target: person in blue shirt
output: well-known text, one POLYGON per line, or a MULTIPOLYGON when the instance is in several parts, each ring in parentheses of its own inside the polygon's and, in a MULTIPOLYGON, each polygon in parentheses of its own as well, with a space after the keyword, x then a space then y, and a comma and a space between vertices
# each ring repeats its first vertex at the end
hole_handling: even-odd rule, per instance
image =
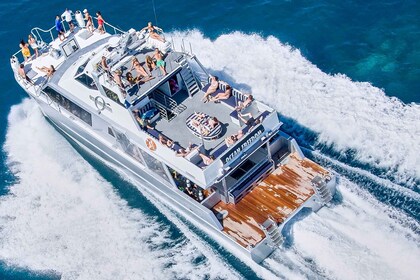
POLYGON ((59 15, 56 15, 55 23, 55 27, 57 31, 58 35, 58 39, 59 37, 60 41, 62 41, 66 38, 65 35, 65 34, 61 20, 59 15))

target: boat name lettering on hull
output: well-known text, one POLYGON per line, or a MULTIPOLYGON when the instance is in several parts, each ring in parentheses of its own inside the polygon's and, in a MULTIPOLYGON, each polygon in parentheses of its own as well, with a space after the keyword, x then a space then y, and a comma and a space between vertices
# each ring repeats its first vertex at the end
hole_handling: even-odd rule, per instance
POLYGON ((259 127, 255 128, 254 132, 250 134, 242 140, 236 144, 234 148, 228 153, 221 157, 223 164, 227 164, 228 163, 239 155, 244 150, 258 139, 260 138, 264 131, 264 128, 261 124, 259 127))

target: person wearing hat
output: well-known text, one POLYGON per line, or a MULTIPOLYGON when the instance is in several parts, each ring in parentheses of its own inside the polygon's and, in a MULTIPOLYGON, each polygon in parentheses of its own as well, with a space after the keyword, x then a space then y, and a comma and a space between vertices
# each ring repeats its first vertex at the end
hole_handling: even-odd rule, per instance
POLYGON ((86 22, 87 20, 86 25, 87 30, 91 32, 92 34, 94 30, 93 20, 89 13, 87 9, 84 9, 83 12, 85 16, 85 18, 86 22))

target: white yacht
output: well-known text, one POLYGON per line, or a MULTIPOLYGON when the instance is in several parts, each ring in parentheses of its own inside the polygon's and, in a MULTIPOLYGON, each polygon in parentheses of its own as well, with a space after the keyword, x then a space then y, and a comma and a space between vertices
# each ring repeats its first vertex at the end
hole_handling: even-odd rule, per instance
POLYGON ((329 202, 335 192, 336 178, 332 173, 305 157, 294 139, 280 130, 281 124, 277 111, 260 101, 250 99, 248 95, 222 81, 223 76, 216 82, 191 51, 182 46, 176 51, 170 41, 163 42, 145 31, 121 30, 107 23, 105 34, 88 31, 79 11, 75 15, 78 25, 73 32, 67 31, 64 42, 55 37, 54 27, 48 30, 33 28, 31 32, 40 47, 40 56, 24 62, 20 50, 11 57, 11 67, 17 82, 39 106, 46 118, 65 136, 112 166, 119 166, 118 171, 149 190, 157 198, 184 216, 195 225, 226 248, 232 248, 235 253, 245 254, 257 262, 261 262, 283 243, 282 229, 303 207, 316 211, 329 202), (152 61, 150 70, 145 57, 156 58, 156 49, 163 55, 164 69, 160 69, 163 61, 152 61), (25 75, 19 69, 23 63, 25 75), (55 72, 48 73, 53 65, 55 72))

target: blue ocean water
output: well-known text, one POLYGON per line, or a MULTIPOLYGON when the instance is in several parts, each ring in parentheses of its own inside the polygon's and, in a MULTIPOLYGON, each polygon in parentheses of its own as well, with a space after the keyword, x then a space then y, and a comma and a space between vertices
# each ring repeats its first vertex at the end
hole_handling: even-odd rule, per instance
POLYGON ((210 71, 220 73, 226 79, 257 91, 256 96, 279 109, 287 131, 297 138, 298 142, 308 149, 308 156, 340 173, 339 194, 335 197, 333 207, 294 223, 286 248, 280 249, 259 267, 234 256, 147 194, 141 193, 117 173, 79 149, 71 146, 49 126, 13 79, 8 58, 17 50, 20 39, 26 38, 32 26, 47 28, 52 26, 55 14, 60 14, 66 7, 63 2, 7 1, 0 3, 1 72, 0 85, 2 91, 0 117, 1 160, 0 211, 0 279, 17 279, 168 278, 328 278, 392 278, 397 275, 408 279, 415 275, 412 265, 420 253, 419 157, 420 129, 418 125, 420 96, 419 78, 420 72, 420 4, 416 1, 295 1, 213 1, 204 5, 199 1, 131 1, 108 3, 93 0, 81 7, 68 5, 70 9, 100 10, 106 20, 123 29, 141 28, 149 19, 161 27, 177 42, 182 38, 191 43, 194 51, 210 71))

